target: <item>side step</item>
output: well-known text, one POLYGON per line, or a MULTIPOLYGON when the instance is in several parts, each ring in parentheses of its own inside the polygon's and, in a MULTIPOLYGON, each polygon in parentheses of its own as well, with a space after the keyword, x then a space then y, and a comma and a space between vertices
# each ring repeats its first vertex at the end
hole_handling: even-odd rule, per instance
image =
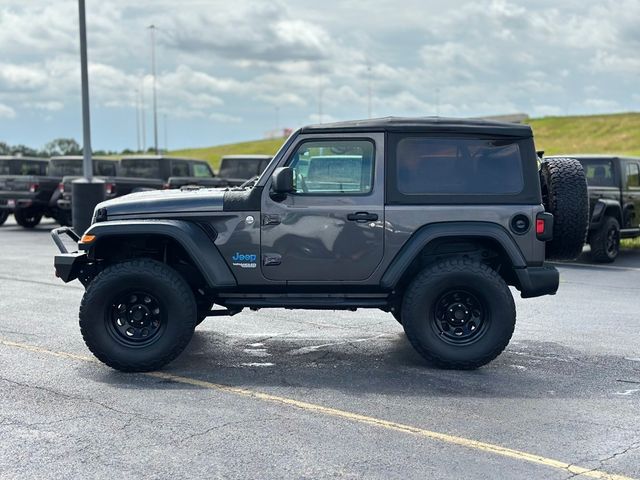
POLYGON ((253 309, 262 308, 312 309, 329 310, 354 310, 358 308, 383 308, 388 306, 387 296, 373 297, 348 297, 326 296, 279 296, 259 296, 235 297, 220 299, 220 303, 224 304, 229 310, 237 310, 243 307, 248 307, 253 309))
POLYGON ((623 238, 632 238, 639 237, 640 235, 640 228, 626 228, 620 230, 620 237, 623 238))

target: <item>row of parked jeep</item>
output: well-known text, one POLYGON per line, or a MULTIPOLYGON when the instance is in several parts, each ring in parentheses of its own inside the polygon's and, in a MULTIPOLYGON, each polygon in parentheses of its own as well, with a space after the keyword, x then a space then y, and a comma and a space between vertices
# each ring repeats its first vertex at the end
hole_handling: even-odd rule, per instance
MULTIPOLYGON (((182 188, 191 186, 208 187, 229 187, 238 186, 258 175, 264 170, 271 157, 264 155, 230 155, 223 158, 217 176, 206 161, 187 158, 149 155, 137 155, 117 159, 106 157, 92 157, 94 177, 104 181, 105 198, 109 199, 138 191, 182 188)), ((39 224, 43 217, 53 218, 62 226, 71 226, 72 192, 72 182, 83 176, 83 162, 81 156, 62 156, 49 159, 17 156, 0 156, 0 225, 4 224, 8 217, 13 214, 17 223, 26 228, 32 228, 39 224)))
MULTIPOLYGON (((611 155, 563 155, 563 157, 576 158, 582 164, 588 185, 589 205, 589 224, 586 241, 590 246, 592 260, 605 263, 613 262, 620 252, 620 239, 640 237, 640 158, 611 155)), ((560 158, 557 156, 544 158, 560 158)))

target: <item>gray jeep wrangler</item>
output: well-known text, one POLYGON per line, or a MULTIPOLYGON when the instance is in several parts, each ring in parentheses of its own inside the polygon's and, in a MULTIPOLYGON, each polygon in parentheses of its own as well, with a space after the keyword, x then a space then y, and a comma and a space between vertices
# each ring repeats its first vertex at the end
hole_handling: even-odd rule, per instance
POLYGON ((56 274, 66 283, 78 278, 87 288, 80 307, 80 328, 88 348, 104 363, 123 372, 156 370, 176 358, 191 340, 195 327, 208 316, 238 314, 243 308, 338 309, 377 308, 391 313, 402 325, 410 342, 428 362, 444 368, 472 369, 488 363, 504 350, 514 331, 516 312, 509 285, 516 287, 524 298, 556 293, 559 282, 558 270, 545 264, 545 242, 555 245, 551 253, 557 258, 576 257, 583 245, 587 224, 586 182, 580 162, 540 163, 529 126, 475 120, 383 118, 303 127, 291 136, 255 183, 239 188, 141 192, 107 201, 96 206, 92 226, 80 237, 68 227, 51 232, 62 253, 55 257, 56 274), (562 222, 572 222, 570 231, 583 230, 566 241, 553 236, 554 215, 562 222), (79 251, 68 254, 61 237, 65 233, 78 242, 79 251))

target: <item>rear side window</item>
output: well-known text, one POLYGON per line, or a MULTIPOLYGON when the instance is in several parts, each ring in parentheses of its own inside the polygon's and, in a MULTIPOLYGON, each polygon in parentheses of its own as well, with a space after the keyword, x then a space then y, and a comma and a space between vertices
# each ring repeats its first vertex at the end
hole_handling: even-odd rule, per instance
POLYGON ((603 159, 581 159, 579 160, 583 167, 587 179, 587 183, 592 186, 606 186, 615 187, 615 180, 613 164, 611 160, 603 159))
POLYGON ((180 177, 189 177, 189 165, 186 161, 172 160, 171 163, 171 176, 180 177))
POLYGON ((219 172, 220 177, 235 179, 249 179, 260 174, 260 159, 242 158, 227 158, 222 160, 221 166, 219 172))
POLYGON ((53 176, 83 176, 83 164, 82 160, 78 159, 60 159, 58 160, 52 160, 51 165, 50 174, 53 176))
POLYGON ((511 140, 456 138, 440 138, 409 137, 401 139, 397 144, 395 168, 396 188, 403 195, 500 195, 517 194, 523 190, 523 176, 521 155, 518 143, 511 140))
POLYGON ((162 178, 160 164, 160 159, 123 159, 121 162, 121 176, 125 177, 146 178, 162 178))
POLYGON ((99 161, 94 163, 94 174, 101 176, 116 176, 116 161, 99 161))

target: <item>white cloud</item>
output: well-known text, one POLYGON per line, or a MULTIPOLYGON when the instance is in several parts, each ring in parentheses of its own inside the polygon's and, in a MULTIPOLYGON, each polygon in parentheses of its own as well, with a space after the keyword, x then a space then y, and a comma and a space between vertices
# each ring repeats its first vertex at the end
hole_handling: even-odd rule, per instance
POLYGON ((11 107, 7 105, 0 103, 0 118, 4 118, 11 119, 16 117, 16 113, 14 109, 11 107))

